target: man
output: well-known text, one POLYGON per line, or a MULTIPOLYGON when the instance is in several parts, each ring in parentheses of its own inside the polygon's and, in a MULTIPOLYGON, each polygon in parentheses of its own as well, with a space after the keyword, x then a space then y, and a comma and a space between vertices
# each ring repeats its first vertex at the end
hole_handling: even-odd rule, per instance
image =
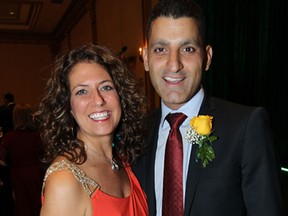
MULTIPOLYGON (((150 118, 148 135, 146 139, 149 146, 147 154, 142 157, 133 169, 147 195, 150 215, 164 216, 168 215, 215 216, 278 216, 282 215, 280 179, 280 169, 273 145, 267 112, 261 107, 249 107, 236 104, 210 96, 204 90, 201 84, 202 72, 208 70, 212 59, 212 47, 205 42, 205 23, 201 9, 192 0, 165 0, 158 3, 152 11, 147 28, 147 48, 143 50, 144 68, 149 72, 152 84, 161 98, 161 108, 152 113, 150 118), (166 194, 167 183, 165 183, 166 161, 174 160, 175 154, 166 159, 165 152, 169 145, 166 142, 170 127, 165 117, 170 113, 184 113, 187 117, 180 127, 182 138, 183 158, 178 159, 182 161, 181 174, 182 189, 180 198, 174 199, 176 195, 166 194), (215 158, 206 152, 202 153, 208 160, 208 164, 196 156, 201 153, 199 145, 190 143, 185 137, 191 118, 200 115, 212 117, 212 133, 207 135, 218 138, 211 141, 215 158), (180 209, 172 206, 180 199, 180 209), (167 206, 164 198, 169 201, 174 200, 167 206)), ((170 193, 174 193, 176 189, 176 182, 169 186, 170 193)), ((178 178, 175 168, 173 178, 178 178)))

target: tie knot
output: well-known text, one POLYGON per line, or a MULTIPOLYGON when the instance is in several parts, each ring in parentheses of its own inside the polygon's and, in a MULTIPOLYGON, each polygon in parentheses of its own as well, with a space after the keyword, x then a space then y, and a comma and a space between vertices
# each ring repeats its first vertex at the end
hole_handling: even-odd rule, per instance
POLYGON ((170 127, 175 129, 180 127, 180 126, 184 121, 187 117, 185 114, 181 113, 169 113, 166 117, 166 119, 168 122, 170 126, 170 127))

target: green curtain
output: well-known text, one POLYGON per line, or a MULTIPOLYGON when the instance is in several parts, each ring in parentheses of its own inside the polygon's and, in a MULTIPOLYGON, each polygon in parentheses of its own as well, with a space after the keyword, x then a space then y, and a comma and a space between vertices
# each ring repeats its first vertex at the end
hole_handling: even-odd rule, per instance
POLYGON ((214 95, 239 103, 256 106, 262 106, 266 108, 270 116, 272 128, 275 134, 276 148, 280 155, 282 166, 288 167, 288 130, 286 125, 288 122, 288 107, 287 103, 288 95, 288 70, 286 66, 288 62, 288 0, 196 0, 202 7, 206 15, 207 29, 207 36, 208 42, 213 46, 213 55, 212 64, 210 70, 204 74, 204 87, 214 95))

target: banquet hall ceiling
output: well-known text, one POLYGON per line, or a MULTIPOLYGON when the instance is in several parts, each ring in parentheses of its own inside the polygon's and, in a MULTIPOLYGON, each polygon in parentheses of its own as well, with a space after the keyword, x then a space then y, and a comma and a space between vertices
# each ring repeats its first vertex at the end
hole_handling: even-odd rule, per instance
POLYGON ((76 21, 77 17, 80 17, 87 0, 0 0, 0 43, 48 43, 52 40, 56 40, 70 28, 76 21))

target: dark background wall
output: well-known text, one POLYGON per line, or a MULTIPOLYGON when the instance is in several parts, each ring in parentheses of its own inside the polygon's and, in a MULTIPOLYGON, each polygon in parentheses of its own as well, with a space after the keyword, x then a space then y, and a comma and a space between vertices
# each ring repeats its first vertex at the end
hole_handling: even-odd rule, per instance
POLYGON ((202 7, 206 13, 207 25, 207 34, 208 42, 213 46, 213 59, 211 68, 205 76, 205 88, 209 90, 214 95, 244 104, 256 106, 263 106, 268 110, 271 120, 271 124, 275 134, 276 147, 281 157, 281 164, 288 168, 288 129, 287 125, 288 119, 288 107, 287 103, 288 95, 288 70, 286 66, 288 62, 288 0, 226 0, 196 0, 202 7))
MULTIPOLYGON (((271 121, 271 125, 275 135, 275 143, 278 154, 279 152, 282 167, 288 168, 288 107, 287 103, 288 97, 288 71, 287 67, 288 59, 288 0, 283 0, 196 0, 202 7, 206 14, 208 35, 207 33, 208 42, 213 46, 213 59, 211 68, 204 76, 204 85, 212 94, 232 101, 248 105, 259 106, 265 107, 269 113, 271 121)), ((288 172, 282 171, 284 205, 288 213, 288 172)))

